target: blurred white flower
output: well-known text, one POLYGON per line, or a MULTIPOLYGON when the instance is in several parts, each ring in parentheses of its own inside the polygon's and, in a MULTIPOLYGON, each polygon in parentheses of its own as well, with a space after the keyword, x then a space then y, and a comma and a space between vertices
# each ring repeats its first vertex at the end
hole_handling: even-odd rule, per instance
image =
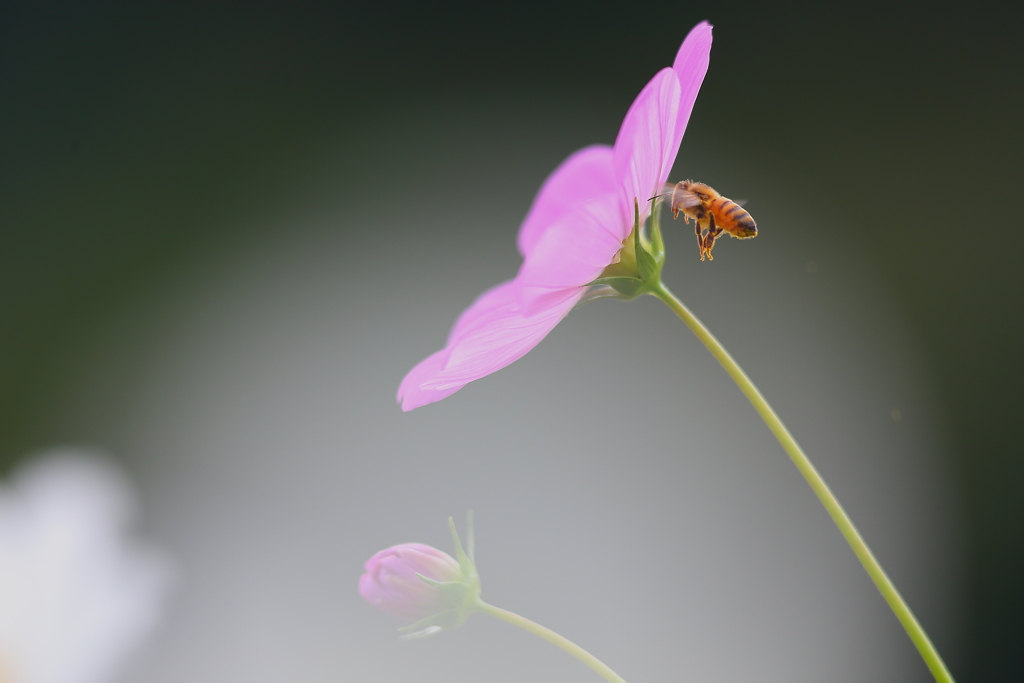
POLYGON ((169 565, 161 553, 129 536, 136 503, 128 480, 112 463, 91 454, 68 450, 49 452, 23 465, 0 489, 0 683, 108 683, 129 652, 148 635, 158 620, 170 576, 169 565))

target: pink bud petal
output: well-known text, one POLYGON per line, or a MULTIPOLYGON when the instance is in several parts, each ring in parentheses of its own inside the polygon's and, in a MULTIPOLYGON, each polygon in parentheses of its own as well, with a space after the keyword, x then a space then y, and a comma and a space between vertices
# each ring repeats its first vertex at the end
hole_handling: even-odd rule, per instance
POLYGON ((417 574, 442 582, 463 580, 462 572, 457 562, 447 554, 430 546, 417 543, 404 543, 378 552, 365 563, 365 572, 359 579, 359 593, 370 603, 393 615, 415 622, 449 608, 440 589, 421 580, 417 574))

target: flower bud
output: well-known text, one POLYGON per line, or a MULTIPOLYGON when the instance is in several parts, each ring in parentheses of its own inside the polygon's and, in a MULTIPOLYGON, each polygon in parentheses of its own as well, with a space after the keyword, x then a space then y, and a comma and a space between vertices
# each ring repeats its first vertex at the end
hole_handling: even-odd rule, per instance
POLYGON ((395 616, 415 622, 452 607, 441 588, 420 579, 419 575, 437 582, 464 581, 458 562, 442 551, 421 543, 404 543, 378 552, 365 563, 365 573, 360 578, 359 589, 362 596, 372 604, 395 616))
POLYGON ((377 553, 365 563, 365 573, 360 577, 359 592, 370 603, 391 614, 416 623, 401 630, 415 637, 426 635, 461 624, 476 607, 480 590, 480 583, 472 557, 472 527, 470 526, 470 556, 464 552, 452 521, 449 517, 449 522, 455 543, 458 560, 433 547, 419 543, 405 543, 390 547, 377 553))

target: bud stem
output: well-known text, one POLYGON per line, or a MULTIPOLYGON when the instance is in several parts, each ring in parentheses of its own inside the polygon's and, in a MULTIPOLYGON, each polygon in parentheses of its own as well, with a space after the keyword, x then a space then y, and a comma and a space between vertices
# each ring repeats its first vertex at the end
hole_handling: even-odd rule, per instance
POLYGON ((757 388, 727 351, 687 307, 660 282, 649 291, 665 303, 694 333, 720 363, 755 408, 820 500, 911 639, 934 677, 940 683, 954 683, 954 680, 931 641, 825 482, 777 415, 757 388))
POLYGON ((627 683, 610 668, 587 651, 559 634, 543 626, 512 612, 488 604, 478 599, 476 607, 480 611, 519 627, 557 646, 577 658, 610 683, 627 683))

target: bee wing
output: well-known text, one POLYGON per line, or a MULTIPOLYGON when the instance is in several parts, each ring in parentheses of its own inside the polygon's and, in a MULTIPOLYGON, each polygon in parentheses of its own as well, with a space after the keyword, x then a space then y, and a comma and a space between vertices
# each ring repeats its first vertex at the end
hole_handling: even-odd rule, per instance
POLYGON ((673 193, 672 200, 672 205, 673 209, 688 208, 699 205, 703 202, 698 195, 691 191, 677 190, 673 193))
POLYGON ((665 183, 661 189, 662 191, 652 197, 650 197, 648 201, 651 201, 662 197, 671 195, 674 190, 674 184, 670 183, 665 183))
POLYGON ((748 203, 748 199, 736 199, 731 201, 733 201, 733 202, 741 207, 746 206, 744 205, 748 203))

